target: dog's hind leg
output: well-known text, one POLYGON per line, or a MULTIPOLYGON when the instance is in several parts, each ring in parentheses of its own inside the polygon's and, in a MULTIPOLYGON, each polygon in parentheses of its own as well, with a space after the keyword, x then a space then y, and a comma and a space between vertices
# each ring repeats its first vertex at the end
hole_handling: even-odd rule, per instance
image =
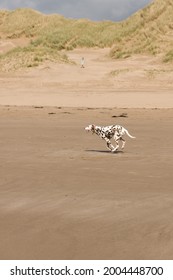
POLYGON ((126 141, 122 138, 119 139, 122 141, 122 145, 121 149, 123 150, 125 146, 126 141))

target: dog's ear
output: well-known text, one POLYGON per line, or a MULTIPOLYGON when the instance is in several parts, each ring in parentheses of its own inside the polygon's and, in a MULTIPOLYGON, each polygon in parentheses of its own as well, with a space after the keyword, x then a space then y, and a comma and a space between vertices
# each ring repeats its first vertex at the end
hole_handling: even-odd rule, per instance
POLYGON ((94 133, 95 129, 95 125, 93 124, 92 123, 91 128, 92 133, 94 133))

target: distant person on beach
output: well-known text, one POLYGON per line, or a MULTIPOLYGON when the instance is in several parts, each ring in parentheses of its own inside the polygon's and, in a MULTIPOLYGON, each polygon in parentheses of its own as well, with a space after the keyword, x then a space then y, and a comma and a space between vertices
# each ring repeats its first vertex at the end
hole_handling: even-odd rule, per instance
POLYGON ((84 68, 84 57, 82 57, 81 60, 81 68, 84 68))

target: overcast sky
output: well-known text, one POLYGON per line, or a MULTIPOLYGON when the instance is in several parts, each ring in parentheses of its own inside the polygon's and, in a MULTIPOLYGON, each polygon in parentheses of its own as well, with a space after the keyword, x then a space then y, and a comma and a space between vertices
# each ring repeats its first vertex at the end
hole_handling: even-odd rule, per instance
POLYGON ((12 10, 18 8, 28 7, 42 12, 47 14, 56 13, 63 15, 66 17, 75 18, 87 18, 93 20, 109 20, 118 21, 127 18, 128 16, 152 2, 152 0, 0 0, 0 9, 7 9, 12 10))

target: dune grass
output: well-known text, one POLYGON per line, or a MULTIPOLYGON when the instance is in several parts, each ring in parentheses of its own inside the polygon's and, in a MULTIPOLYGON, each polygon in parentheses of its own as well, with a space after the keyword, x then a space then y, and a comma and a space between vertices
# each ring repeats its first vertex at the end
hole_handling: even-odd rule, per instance
POLYGON ((19 47, 13 49, 6 53, 7 54, 0 55, 0 69, 3 71, 9 72, 10 71, 14 71, 22 68, 39 66, 39 65, 47 60, 51 61, 60 62, 70 62, 65 54, 63 54, 57 51, 55 51, 45 47, 34 47, 31 45, 28 46, 23 48, 19 47))
POLYGON ((171 50, 165 54, 165 55, 163 59, 163 61, 167 63, 168 62, 173 62, 173 49, 171 50))
MULTIPOLYGON (((113 47, 111 51, 111 56, 115 58, 121 57, 123 54, 123 57, 134 54, 147 54, 156 55, 161 53, 165 54, 170 52, 172 47, 173 41, 173 23, 172 19, 173 11, 173 0, 156 0, 151 4, 128 19, 123 23, 123 33, 121 33, 121 41, 118 45, 113 47)), ((171 60, 171 55, 167 55, 167 61, 171 60)))
POLYGON ((118 23, 109 21, 94 22, 86 19, 81 19, 77 20, 67 19, 60 15, 44 15, 31 9, 19 9, 12 11, 0 11, 0 37, 5 39, 30 38, 30 42, 27 48, 18 48, 0 56, 0 67, 6 64, 10 65, 14 64, 12 68, 28 67, 33 65, 38 65, 46 60, 68 61, 67 57, 63 57, 61 50, 71 50, 78 47, 84 47, 89 48, 96 47, 100 48, 111 47, 110 56, 114 59, 126 58, 134 54, 149 54, 153 55, 162 54, 164 62, 173 62, 173 52, 172 48, 173 42, 173 23, 172 19, 173 11, 173 0, 155 0, 155 1, 126 20, 118 23))

